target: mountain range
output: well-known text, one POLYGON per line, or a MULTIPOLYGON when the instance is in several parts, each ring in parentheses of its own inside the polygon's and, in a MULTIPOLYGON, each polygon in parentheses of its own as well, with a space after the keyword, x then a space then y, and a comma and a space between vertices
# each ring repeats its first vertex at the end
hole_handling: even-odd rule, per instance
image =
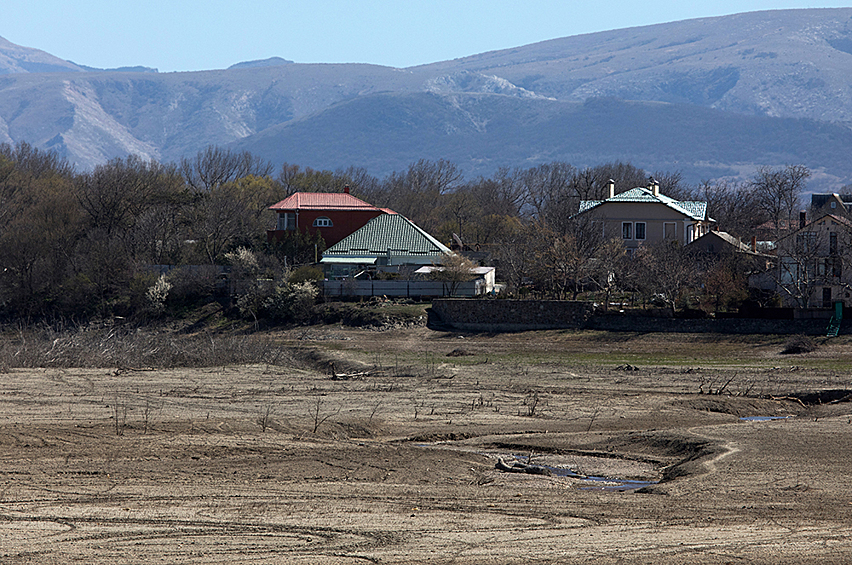
POLYGON ((752 12, 581 35, 404 69, 362 64, 298 64, 280 57, 237 64, 227 69, 163 74, 149 68, 94 69, 0 39, 0 142, 27 142, 39 148, 52 149, 83 170, 130 153, 168 163, 212 145, 247 150, 278 165, 285 162, 322 169, 361 167, 378 176, 404 169, 417 159, 446 159, 457 164, 468 176, 488 175, 500 167, 526 167, 563 160, 579 167, 624 160, 650 171, 679 171, 688 182, 718 178, 747 179, 761 166, 807 165, 813 173, 809 185, 812 190, 837 190, 852 182, 852 8, 752 12))

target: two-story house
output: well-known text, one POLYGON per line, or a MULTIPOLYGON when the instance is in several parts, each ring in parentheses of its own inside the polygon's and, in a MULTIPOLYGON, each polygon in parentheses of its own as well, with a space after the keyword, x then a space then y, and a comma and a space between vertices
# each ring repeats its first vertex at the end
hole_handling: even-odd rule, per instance
POLYGON ((691 243, 710 231, 714 221, 707 214, 707 203, 698 201, 678 201, 660 193, 659 183, 650 178, 648 187, 637 187, 616 195, 614 181, 610 180, 608 186, 609 196, 604 200, 589 200, 580 202, 578 215, 590 215, 593 224, 600 224, 605 238, 621 237, 629 253, 644 244, 652 244, 663 241, 676 241, 684 245, 691 243))
POLYGON ((852 221, 843 216, 834 214, 824 214, 817 219, 804 225, 778 241, 776 246, 777 264, 761 274, 750 277, 749 284, 754 287, 777 292, 786 305, 801 308, 828 308, 838 301, 852 306, 852 271, 849 264, 852 259, 852 221))
POLYGON ((276 229, 267 231, 267 241, 281 240, 288 232, 302 231, 312 235, 320 233, 327 247, 333 246, 365 225, 372 219, 385 214, 395 214, 391 210, 379 208, 352 196, 347 185, 342 193, 329 193, 297 192, 268 208, 278 213, 276 229))

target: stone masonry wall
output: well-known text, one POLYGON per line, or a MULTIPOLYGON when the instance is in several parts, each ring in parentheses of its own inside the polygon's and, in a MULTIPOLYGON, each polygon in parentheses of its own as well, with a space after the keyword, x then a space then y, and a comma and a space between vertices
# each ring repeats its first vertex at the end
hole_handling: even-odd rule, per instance
POLYGON ((432 303, 432 311, 443 324, 465 331, 519 331, 545 329, 560 329, 583 328, 593 313, 592 303, 549 300, 477 300, 455 299, 434 299, 432 303))
MULTIPOLYGON (((546 300, 503 300, 435 299, 432 303, 432 315, 437 317, 441 324, 458 330, 489 332, 553 329, 593 329, 609 331, 698 333, 753 334, 786 334, 825 335, 829 320, 819 319, 772 320, 751 318, 735 319, 681 319, 660 317, 616 314, 595 315, 591 303, 581 302, 546 300)), ((840 333, 852 333, 852 320, 844 319, 840 333)))

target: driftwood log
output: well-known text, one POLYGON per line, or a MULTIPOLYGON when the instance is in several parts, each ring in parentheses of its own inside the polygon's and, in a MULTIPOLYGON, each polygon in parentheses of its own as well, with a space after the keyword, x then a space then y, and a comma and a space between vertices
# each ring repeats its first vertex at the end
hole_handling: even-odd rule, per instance
POLYGON ((331 376, 331 380, 344 380, 359 379, 370 375, 369 371, 350 373, 340 373, 336 372, 335 368, 334 363, 330 361, 329 364, 330 372, 331 376))
POLYGON ((546 467, 535 465, 529 465, 518 462, 514 462, 510 465, 505 462, 502 458, 499 458, 495 466, 498 470, 506 472, 532 474, 550 476, 553 474, 551 470, 546 467))

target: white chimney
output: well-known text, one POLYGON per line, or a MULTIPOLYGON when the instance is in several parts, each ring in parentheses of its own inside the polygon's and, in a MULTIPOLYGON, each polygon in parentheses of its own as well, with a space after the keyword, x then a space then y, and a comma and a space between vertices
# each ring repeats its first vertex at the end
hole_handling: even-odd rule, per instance
POLYGON ((607 182, 608 192, 608 198, 613 198, 615 195, 615 182, 613 179, 609 179, 608 184, 607 182))
POLYGON ((659 184, 653 177, 649 177, 649 188, 654 196, 657 197, 659 196, 659 184))

